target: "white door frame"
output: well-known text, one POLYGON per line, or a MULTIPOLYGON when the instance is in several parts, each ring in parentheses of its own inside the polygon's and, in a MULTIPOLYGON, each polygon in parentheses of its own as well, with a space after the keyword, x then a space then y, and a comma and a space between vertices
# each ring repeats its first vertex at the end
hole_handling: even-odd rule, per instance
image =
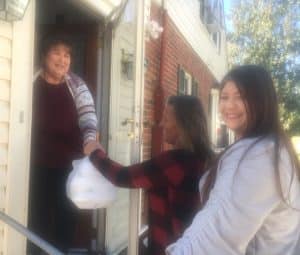
MULTIPOLYGON (((134 97, 136 106, 134 113, 135 126, 133 144, 134 144, 132 153, 131 162, 133 163, 141 160, 142 150, 143 107, 144 105, 144 57, 145 53, 144 22, 144 16, 145 0, 135 0, 136 2, 135 6, 137 15, 136 18, 136 33, 135 35, 136 45, 134 57, 134 83, 140 86, 135 86, 134 97)), ((113 59, 115 47, 115 38, 114 36, 115 30, 109 23, 103 35, 104 39, 104 46, 102 50, 103 58, 102 67, 102 71, 99 75, 99 86, 97 92, 97 102, 98 116, 100 123, 100 135, 101 143, 108 149, 109 138, 110 134, 109 130, 111 129, 109 118, 110 114, 114 109, 111 108, 111 94, 114 93, 114 85, 112 82, 115 69, 113 59)), ((138 241, 140 226, 140 219, 141 205, 140 201, 141 195, 140 191, 132 190, 129 196, 130 201, 129 216, 129 227, 128 254, 133 255, 138 254, 138 241)), ((106 235, 108 226, 105 224, 106 214, 103 210, 98 217, 98 221, 100 220, 102 228, 98 229, 98 248, 102 248, 106 247, 107 243, 106 235)))
MULTIPOLYGON (((137 16, 136 17, 136 44, 135 61, 136 65, 135 72, 135 106, 135 117, 137 129, 135 132, 134 146, 134 150, 132 154, 132 163, 141 161, 142 149, 143 107, 144 105, 144 66, 145 44, 145 38, 144 34, 145 20, 144 16, 145 10, 145 0, 137 0, 136 9, 137 16)), ((129 231, 129 236, 128 255, 138 255, 139 232, 141 225, 141 190, 131 190, 130 192, 129 231)))

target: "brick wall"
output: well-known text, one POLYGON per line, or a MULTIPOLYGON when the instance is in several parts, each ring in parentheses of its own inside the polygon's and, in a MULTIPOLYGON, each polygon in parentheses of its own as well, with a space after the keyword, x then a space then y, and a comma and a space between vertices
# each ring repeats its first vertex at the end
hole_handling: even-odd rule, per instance
POLYGON ((187 72, 192 75, 199 85, 198 92, 199 90, 199 96, 201 99, 206 110, 208 110, 208 104, 210 89, 214 83, 215 79, 201 59, 193 50, 177 29, 170 18, 166 14, 166 20, 164 28, 166 49, 165 47, 166 54, 165 52, 164 57, 164 64, 162 72, 162 85, 165 89, 166 95, 172 95, 177 94, 177 76, 178 66, 180 66, 187 72))
MULTIPOLYGON (((155 92, 160 84, 165 98, 166 98, 170 95, 176 95, 178 86, 177 81, 177 74, 179 66, 192 76, 199 84, 198 91, 204 107, 208 112, 209 97, 210 89, 216 81, 213 76, 199 56, 195 52, 178 30, 170 18, 169 18, 167 13, 163 14, 160 6, 158 6, 154 3, 152 3, 151 10, 151 19, 155 20, 164 27, 163 35, 158 40, 151 40, 146 43, 146 54, 145 54, 147 66, 145 77, 144 119, 143 142, 144 149, 143 154, 144 159, 151 158, 152 132, 153 125, 158 124, 159 120, 155 120, 155 101, 155 92)), ((162 113, 163 107, 158 108, 162 113)))
MULTIPOLYGON (((145 57, 146 64, 146 68, 144 86, 144 117, 143 140, 143 159, 147 159, 151 158, 152 131, 152 127, 154 123, 155 114, 154 113, 154 97, 155 89, 158 87, 160 79, 161 42, 161 36, 156 40, 150 40, 146 42, 145 57)), ((150 13, 152 19, 156 21, 162 26, 162 11, 158 5, 152 4, 150 13)))

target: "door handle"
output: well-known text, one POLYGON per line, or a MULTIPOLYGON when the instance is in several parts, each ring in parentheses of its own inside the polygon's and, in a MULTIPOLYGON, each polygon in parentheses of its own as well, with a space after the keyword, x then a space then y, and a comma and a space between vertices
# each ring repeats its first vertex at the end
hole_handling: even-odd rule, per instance
POLYGON ((124 126, 125 126, 129 124, 133 124, 135 122, 134 119, 128 118, 127 118, 122 122, 120 123, 124 126))
POLYGON ((133 132, 129 132, 128 134, 128 138, 132 140, 133 138, 134 140, 134 136, 135 137, 133 132))

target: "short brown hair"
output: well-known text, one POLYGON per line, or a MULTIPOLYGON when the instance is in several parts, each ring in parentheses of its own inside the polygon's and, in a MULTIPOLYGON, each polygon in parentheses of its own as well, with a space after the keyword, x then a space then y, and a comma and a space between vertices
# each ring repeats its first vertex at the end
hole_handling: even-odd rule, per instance
POLYGON ((59 33, 56 33, 48 35, 43 39, 42 43, 41 52, 41 57, 44 58, 52 48, 56 46, 61 44, 65 46, 70 49, 70 54, 72 54, 72 43, 70 39, 64 34, 59 33))

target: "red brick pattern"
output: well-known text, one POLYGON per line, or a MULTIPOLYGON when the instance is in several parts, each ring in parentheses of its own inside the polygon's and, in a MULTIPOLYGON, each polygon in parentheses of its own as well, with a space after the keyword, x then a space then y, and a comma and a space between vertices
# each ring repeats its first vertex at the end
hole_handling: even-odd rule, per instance
MULTIPOLYGON (((144 89, 144 117, 143 140, 143 159, 147 159, 151 158, 151 152, 152 130, 152 126, 154 123, 154 95, 155 89, 159 86, 160 72, 161 40, 161 36, 156 40, 149 40, 146 44, 145 56, 146 62, 147 68, 146 66, 144 89)), ((152 4, 151 9, 151 19, 153 19, 162 25, 162 11, 158 5, 152 4)))
MULTIPOLYGON (((206 111, 208 111, 209 93, 211 88, 216 81, 214 77, 208 68, 182 35, 170 18, 167 13, 164 14, 160 6, 152 2, 151 11, 151 19, 157 21, 164 29, 163 34, 156 40, 151 40, 146 43, 146 52, 145 57, 147 66, 145 76, 144 99, 144 118, 143 141, 143 156, 145 160, 151 157, 152 133, 152 129, 153 125, 158 124, 159 120, 155 120, 155 116, 159 119, 160 114, 155 113, 155 99, 154 95, 157 88, 161 86, 165 99, 170 95, 177 95, 177 72, 179 66, 192 76, 199 84, 198 92, 206 111)), ((162 111, 163 106, 158 108, 162 111)), ((164 149, 168 148, 164 145, 164 149)))

